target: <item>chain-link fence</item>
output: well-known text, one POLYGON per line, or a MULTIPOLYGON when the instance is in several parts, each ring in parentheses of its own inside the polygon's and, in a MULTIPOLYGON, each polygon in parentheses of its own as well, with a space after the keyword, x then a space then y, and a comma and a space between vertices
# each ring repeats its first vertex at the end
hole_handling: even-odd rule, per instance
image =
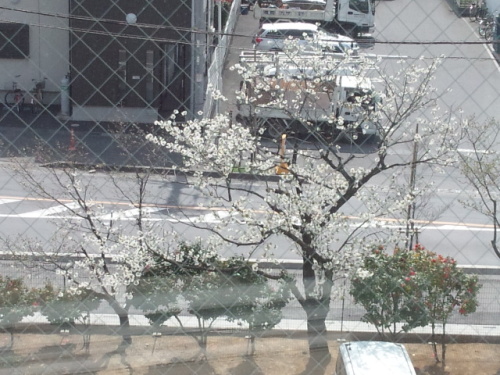
POLYGON ((344 373, 338 347, 345 341, 391 341, 405 343, 417 370, 424 375, 442 365, 441 373, 496 373, 500 368, 498 354, 500 254, 497 247, 498 152, 500 3, 490 0, 481 4, 451 0, 446 1, 172 0, 167 1, 13 0, 0 4, 0 147, 1 167, 0 372, 25 374, 68 373, 274 374, 283 372, 301 374, 344 373))

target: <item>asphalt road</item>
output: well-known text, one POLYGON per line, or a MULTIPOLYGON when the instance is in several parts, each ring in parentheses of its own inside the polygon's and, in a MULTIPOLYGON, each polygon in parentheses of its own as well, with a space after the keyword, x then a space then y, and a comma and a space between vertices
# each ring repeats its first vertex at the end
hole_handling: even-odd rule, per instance
MULTIPOLYGON (((416 217, 419 230, 418 240, 431 250, 454 257, 461 265, 500 266, 500 260, 494 254, 489 245, 493 232, 492 227, 484 216, 463 207, 459 202, 464 193, 462 189, 442 188, 426 197, 416 217)), ((0 180, 5 182, 1 185, 0 204, 0 235, 12 238, 18 235, 31 236, 50 246, 50 240, 57 235, 57 229, 70 221, 81 222, 71 210, 76 206, 74 200, 56 180, 54 175, 43 168, 33 168, 29 173, 38 181, 43 181, 43 187, 51 196, 56 197, 57 201, 36 194, 21 182, 23 174, 10 163, 4 163, 0 169, 0 180)), ((210 206, 206 198, 200 195, 189 186, 189 178, 178 176, 151 176, 144 199, 149 213, 149 221, 158 233, 174 230, 191 238, 208 236, 204 230, 191 228, 189 222, 195 222, 200 226, 211 226, 219 223, 218 213, 225 215, 224 207, 210 206)), ((132 206, 140 201, 134 173, 121 173, 83 172, 80 179, 88 200, 100 210, 98 216, 102 222, 118 222, 125 227, 133 228, 139 212, 132 206)), ((277 236, 274 240, 278 250, 275 255, 280 259, 300 259, 292 244, 277 236)), ((265 181, 241 180, 235 182, 237 187, 263 193, 267 186, 265 181)), ((263 256, 262 248, 229 247, 225 250, 227 254, 234 253, 255 257, 263 256)), ((353 217, 352 226, 358 225, 355 219, 363 208, 361 203, 353 199, 344 210, 344 214, 353 217)), ((380 217, 383 227, 393 230, 404 230, 404 227, 398 227, 394 217, 380 217)), ((371 183, 382 195, 390 193, 384 186, 385 178, 381 175, 379 184, 376 180, 371 183)), ((253 201, 253 208, 258 211, 262 208, 259 202, 253 201)), ((233 230, 245 230, 234 224, 233 230)), ((365 233, 371 233, 372 228, 365 228, 365 233)))

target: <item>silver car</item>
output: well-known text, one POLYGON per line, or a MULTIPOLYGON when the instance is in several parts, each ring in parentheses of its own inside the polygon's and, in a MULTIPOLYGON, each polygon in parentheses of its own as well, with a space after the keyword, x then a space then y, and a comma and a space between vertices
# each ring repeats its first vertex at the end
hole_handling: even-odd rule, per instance
POLYGON ((308 50, 318 49, 327 52, 344 54, 350 51, 355 54, 360 47, 352 38, 338 34, 332 34, 325 31, 314 24, 301 22, 279 22, 275 23, 264 23, 253 39, 254 48, 257 50, 268 51, 282 51, 286 49, 288 44, 291 46, 295 44, 287 41, 296 40, 299 47, 308 50))

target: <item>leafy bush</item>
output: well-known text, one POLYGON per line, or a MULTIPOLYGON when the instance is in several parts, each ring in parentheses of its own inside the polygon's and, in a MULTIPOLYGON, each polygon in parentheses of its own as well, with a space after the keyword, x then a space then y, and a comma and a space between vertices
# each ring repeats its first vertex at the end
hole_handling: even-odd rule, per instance
POLYGON ((354 299, 365 308, 366 312, 362 319, 367 322, 374 324, 381 333, 385 335, 385 329, 389 330, 393 336, 402 331, 406 332, 416 327, 430 325, 432 329, 433 346, 435 358, 439 361, 436 345, 436 324, 442 324, 442 361, 445 362, 445 341, 446 325, 453 312, 463 315, 467 315, 475 311, 478 305, 477 297, 480 287, 477 276, 466 274, 462 269, 458 268, 455 260, 450 257, 445 257, 427 250, 422 245, 416 245, 412 251, 403 251, 396 249, 392 255, 386 253, 382 247, 376 248, 365 258, 362 266, 352 280, 350 292, 354 299))
POLYGON ((86 317, 89 312, 98 308, 101 301, 91 289, 81 288, 61 291, 55 289, 52 284, 48 283, 43 289, 38 290, 38 298, 40 306, 40 311, 47 319, 52 324, 62 325, 69 324, 73 324, 77 321, 81 321, 86 317))
POLYGON ((0 275, 0 329, 11 334, 10 346, 13 345, 14 338, 12 328, 25 317, 33 315, 36 309, 35 297, 35 293, 27 288, 24 284, 23 280, 19 278, 15 279, 8 277, 4 277, 0 275))

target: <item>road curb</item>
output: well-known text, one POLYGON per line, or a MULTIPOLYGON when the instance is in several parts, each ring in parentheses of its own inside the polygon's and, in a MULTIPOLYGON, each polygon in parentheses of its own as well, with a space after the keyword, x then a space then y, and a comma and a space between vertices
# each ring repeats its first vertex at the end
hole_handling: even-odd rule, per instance
MULTIPOLYGON (((480 325, 446 324, 447 339, 451 342, 477 342, 500 343, 500 326, 480 325)), ((344 338, 350 335, 371 338, 378 334, 376 327, 370 324, 358 321, 342 320, 332 320, 326 319, 326 325, 328 333, 338 335, 344 338)), ((129 314, 129 320, 130 324, 129 333, 139 335, 148 334, 158 330, 175 334, 179 334, 181 329, 180 323, 173 319, 169 320, 167 324, 158 328, 152 327, 145 315, 129 314)), ((95 334, 99 330, 117 334, 122 334, 118 330, 120 326, 118 316, 114 314, 90 314, 90 328, 95 334)), ((283 334, 288 335, 296 333, 307 334, 307 320, 303 319, 282 319, 268 334, 283 334)), ((55 332, 59 327, 50 324, 39 312, 33 316, 24 318, 20 324, 25 328, 21 332, 28 332, 32 328, 38 332, 55 332)), ((238 332, 245 333, 248 328, 243 322, 230 322, 224 318, 218 319, 212 323, 213 332, 238 332)), ((401 342, 428 342, 432 333, 431 326, 416 328, 400 337, 401 342)), ((180 320, 184 329, 196 331, 198 327, 198 319, 194 316, 179 316, 180 320)), ((73 328, 77 333, 86 329, 83 325, 78 330, 79 324, 73 328)), ((435 328, 438 332, 443 328, 439 323, 435 328)))
MULTIPOLYGON (((41 167, 48 168, 72 168, 95 172, 122 172, 129 173, 136 172, 143 173, 148 172, 159 175, 182 176, 194 176, 198 171, 182 171, 178 168, 170 167, 159 167, 141 166, 125 165, 121 166, 102 164, 90 164, 78 162, 59 161, 57 162, 53 162, 40 164, 41 167)), ((245 180, 270 181, 278 181, 283 178, 278 175, 267 175, 239 172, 231 172, 228 177, 230 178, 245 180)), ((218 178, 224 177, 223 175, 216 172, 205 171, 201 172, 205 177, 218 178)))

